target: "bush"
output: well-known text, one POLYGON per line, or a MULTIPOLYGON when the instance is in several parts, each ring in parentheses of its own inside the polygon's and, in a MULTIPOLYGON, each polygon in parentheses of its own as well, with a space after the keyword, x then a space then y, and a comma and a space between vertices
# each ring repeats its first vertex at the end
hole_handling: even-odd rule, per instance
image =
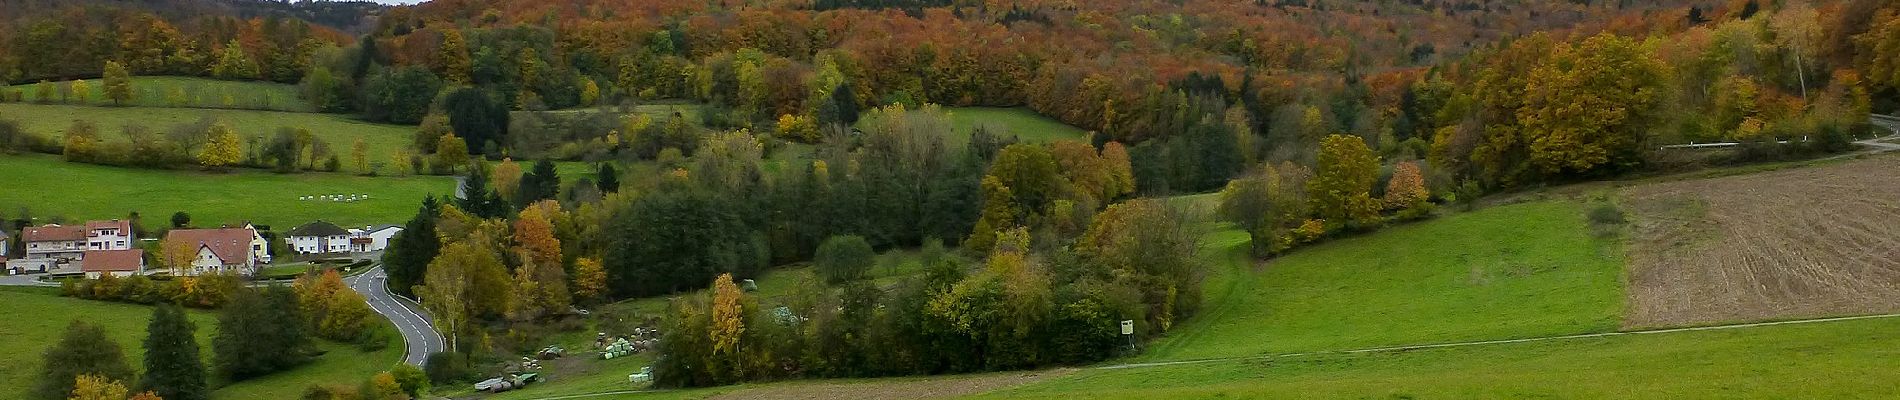
POLYGON ((1626 216, 1624 212, 1612 204, 1604 203, 1593 207, 1588 213, 1588 217, 1591 223, 1597 225, 1620 225, 1626 222, 1626 216))
POLYGON ((828 283, 837 284, 863 279, 875 262, 876 253, 864 238, 856 235, 834 236, 825 241, 817 248, 813 263, 817 271, 828 283))
POLYGON ((425 368, 425 374, 429 381, 440 384, 467 380, 474 375, 466 355, 455 352, 436 352, 428 356, 425 368))

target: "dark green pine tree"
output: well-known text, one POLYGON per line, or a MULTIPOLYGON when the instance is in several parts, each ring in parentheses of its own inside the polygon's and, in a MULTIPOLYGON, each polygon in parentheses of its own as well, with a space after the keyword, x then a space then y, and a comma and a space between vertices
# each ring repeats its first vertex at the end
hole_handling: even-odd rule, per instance
POLYGON ((431 196, 426 198, 415 216, 405 224, 404 229, 394 237, 382 259, 388 275, 387 285, 390 291, 406 295, 412 295, 413 286, 421 284, 426 272, 427 264, 435 258, 441 247, 440 239, 435 235, 436 219, 440 211, 440 207, 435 198, 431 196))
POLYGON ((541 200, 552 199, 559 194, 560 184, 560 179, 553 163, 545 158, 536 162, 531 171, 524 175, 521 180, 519 192, 520 206, 525 206, 541 200))
MULTIPOLYGON (((498 192, 489 187, 489 182, 491 171, 483 163, 477 162, 471 168, 471 174, 462 181, 463 197, 457 200, 455 205, 467 213, 483 218, 503 218, 513 213, 510 204, 501 198, 498 192)), ((527 178, 524 175, 523 188, 524 192, 527 186, 525 184, 527 178)))
POLYGON ((71 392, 79 375, 91 374, 122 382, 130 381, 136 373, 128 364, 119 345, 107 338, 105 332, 101 327, 75 320, 69 325, 56 344, 45 352, 43 357, 44 363, 32 394, 32 398, 51 400, 66 399, 71 392))
POLYGON ((602 194, 613 193, 617 192, 620 186, 617 169, 611 163, 603 162, 599 166, 596 172, 596 183, 598 188, 602 194))
POLYGON ((195 337, 196 327, 188 318, 184 310, 176 305, 162 305, 156 308, 148 328, 148 335, 144 343, 145 351, 144 366, 146 370, 137 387, 142 391, 151 391, 165 399, 176 400, 201 400, 209 398, 206 382, 206 370, 200 355, 200 349, 195 337))

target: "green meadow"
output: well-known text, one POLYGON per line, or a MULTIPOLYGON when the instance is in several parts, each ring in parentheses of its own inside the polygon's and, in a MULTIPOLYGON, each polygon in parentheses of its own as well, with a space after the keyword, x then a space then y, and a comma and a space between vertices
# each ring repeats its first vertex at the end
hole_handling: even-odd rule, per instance
MULTIPOLYGON (((71 321, 79 320, 102 326, 112 340, 118 344, 135 370, 142 370, 144 332, 152 312, 149 306, 67 298, 57 296, 57 288, 0 288, 0 301, 9 306, 0 308, 0 336, 10 338, 0 341, 0 398, 24 398, 32 386, 41 365, 42 354, 54 344, 71 321)), ((213 400, 266 399, 298 398, 307 386, 314 384, 338 384, 354 386, 378 372, 386 370, 400 362, 402 347, 399 339, 382 350, 365 352, 355 346, 318 340, 317 346, 326 353, 311 363, 292 370, 236 383, 225 383, 214 377, 210 383, 215 389, 213 400)), ((202 355, 210 362, 210 341, 216 330, 216 316, 213 312, 193 310, 188 314, 196 326, 202 355)), ((376 323, 386 326, 386 321, 376 318, 376 323)))
POLYGON ((164 224, 175 211, 190 213, 195 226, 213 226, 250 221, 282 230, 321 218, 341 225, 399 224, 411 217, 425 195, 452 196, 456 181, 447 177, 425 176, 389 177, 365 177, 334 173, 279 174, 250 170, 220 173, 122 168, 65 162, 56 157, 41 155, 0 156, 0 170, 9 173, 7 189, 0 191, 0 212, 13 218, 24 208, 37 218, 60 216, 70 220, 121 218, 137 210, 151 228, 164 224), (303 195, 368 194, 370 199, 353 202, 302 200, 303 195))

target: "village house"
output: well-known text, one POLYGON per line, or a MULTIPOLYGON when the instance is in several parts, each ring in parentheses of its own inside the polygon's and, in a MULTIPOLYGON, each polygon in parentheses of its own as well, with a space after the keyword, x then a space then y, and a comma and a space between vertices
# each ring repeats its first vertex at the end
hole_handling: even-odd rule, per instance
POLYGON ((10 237, 4 230, 0 230, 0 263, 6 260, 8 256, 8 252, 10 248, 10 237))
POLYGON ((131 249, 137 241, 129 220, 115 220, 106 221, 88 221, 85 226, 86 238, 86 250, 90 251, 97 250, 124 250, 131 249))
POLYGON ((356 229, 349 229, 350 240, 349 252, 360 253, 382 251, 388 246, 389 242, 394 236, 402 231, 402 227, 395 225, 379 225, 356 229))
POLYGON ((346 253, 351 251, 351 232, 329 222, 319 220, 294 228, 286 233, 290 245, 295 252, 302 254, 346 253))
POLYGON ((90 250, 86 251, 81 269, 88 278, 98 278, 104 275, 110 275, 116 277, 125 277, 143 273, 145 267, 143 249, 119 249, 117 250, 90 250))
POLYGON ((174 271, 174 274, 190 276, 211 273, 232 273, 249 274, 254 273, 259 264, 268 261, 267 243, 251 225, 240 228, 192 229, 180 229, 169 231, 166 242, 181 241, 196 249, 196 254, 189 269, 174 271))
POLYGON ((80 226, 63 226, 55 224, 49 224, 38 227, 28 227, 22 230, 21 239, 25 246, 24 259, 49 259, 69 261, 82 259, 87 245, 87 240, 85 228, 80 226))

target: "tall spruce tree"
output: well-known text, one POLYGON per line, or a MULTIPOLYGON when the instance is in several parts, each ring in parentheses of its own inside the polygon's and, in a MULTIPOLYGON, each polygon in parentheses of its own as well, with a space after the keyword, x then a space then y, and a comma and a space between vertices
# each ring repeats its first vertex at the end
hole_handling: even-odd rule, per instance
POLYGON ((161 305, 155 309, 148 327, 148 335, 144 343, 145 351, 144 363, 145 371, 137 387, 142 391, 152 391, 161 398, 175 400, 207 400, 209 393, 206 383, 206 370, 195 335, 196 327, 188 318, 184 310, 176 305, 161 305))
POLYGON ((406 295, 413 295, 413 286, 421 284, 426 272, 427 265, 440 251, 441 243, 435 232, 436 219, 440 211, 440 205, 433 196, 428 196, 423 202, 416 215, 404 225, 404 229, 394 237, 382 259, 388 276, 387 284, 390 291, 406 295))
POLYGON ((94 375, 117 381, 128 381, 134 377, 135 372, 126 361, 119 345, 107 338, 104 329, 98 326, 76 320, 71 322, 56 344, 45 352, 39 378, 31 394, 34 399, 58 400, 66 399, 73 389, 78 375, 94 375))
POLYGON ((602 194, 613 193, 617 192, 620 186, 617 170, 612 163, 604 162, 598 165, 596 173, 596 183, 598 188, 602 194))
POLYGON ((522 177, 518 198, 521 202, 517 205, 524 207, 537 201, 555 198, 559 194, 560 179, 551 160, 543 159, 536 162, 531 171, 522 177))

